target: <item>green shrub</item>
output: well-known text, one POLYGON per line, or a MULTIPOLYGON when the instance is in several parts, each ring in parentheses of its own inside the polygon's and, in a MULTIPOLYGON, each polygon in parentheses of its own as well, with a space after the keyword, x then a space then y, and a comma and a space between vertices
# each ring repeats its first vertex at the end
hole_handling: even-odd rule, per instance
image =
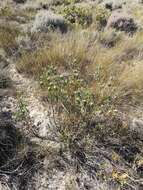
POLYGON ((88 8, 80 7, 74 5, 70 5, 70 6, 63 7, 65 8, 60 12, 65 18, 69 23, 74 24, 78 24, 82 26, 87 26, 91 24, 92 22, 92 16, 90 10, 88 8))
POLYGON ((59 133, 58 137, 65 147, 68 150, 73 151, 71 150, 76 150, 77 147, 73 139, 77 139, 85 137, 85 133, 90 129, 90 123, 91 119, 93 116, 95 108, 95 98, 90 89, 85 82, 80 76, 78 72, 77 71, 73 71, 69 74, 63 75, 58 74, 57 69, 54 67, 50 67, 44 71, 40 78, 40 83, 42 88, 47 91, 47 95, 49 103, 56 109, 57 116, 56 121, 58 117, 58 126, 56 123, 56 129, 59 133))
POLYGON ((106 26, 107 22, 107 20, 110 14, 108 10, 101 6, 97 6, 93 15, 93 22, 95 22, 95 23, 97 27, 97 28, 101 29, 101 28, 106 26))
POLYGON ((48 90, 48 98, 51 103, 53 103, 61 105, 68 114, 75 114, 76 117, 85 117, 90 113, 93 111, 94 101, 94 96, 90 91, 87 86, 85 82, 80 76, 78 72, 79 71, 73 71, 69 75, 68 72, 65 76, 61 74, 61 75, 57 73, 57 69, 54 67, 50 67, 50 68, 45 70, 42 75, 41 74, 40 81, 41 87, 48 90))

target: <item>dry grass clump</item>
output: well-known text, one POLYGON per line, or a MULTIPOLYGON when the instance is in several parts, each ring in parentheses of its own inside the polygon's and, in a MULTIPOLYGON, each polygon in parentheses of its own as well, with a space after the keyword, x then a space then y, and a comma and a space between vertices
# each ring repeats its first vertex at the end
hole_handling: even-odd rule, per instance
POLYGON ((143 11, 142 6, 138 5, 137 5, 133 7, 130 7, 131 11, 133 15, 140 25, 142 25, 143 19, 143 11))
POLYGON ((51 5, 57 6, 58 5, 67 5, 77 3, 81 1, 82 0, 50 0, 48 3, 51 5))
POLYGON ((36 13, 35 10, 31 10, 25 9, 27 10, 21 10, 13 9, 10 7, 2 7, 0 10, 0 17, 3 19, 5 19, 9 21, 16 21, 20 23, 25 23, 31 19, 35 14, 36 13))
POLYGON ((12 26, 5 24, 6 25, 2 24, 0 26, 0 47, 2 48, 9 54, 13 53, 17 47, 16 37, 20 34, 20 33, 19 29, 14 26, 12 26))
MULTIPOLYGON (((132 93, 129 95, 133 96, 136 94, 133 92, 137 91, 138 91, 138 96, 142 94, 141 88, 139 88, 141 81, 141 73, 139 70, 135 70, 134 62, 135 64, 137 61, 136 67, 141 68, 138 66, 138 62, 142 62, 142 55, 143 51, 142 46, 142 32, 138 32, 137 34, 132 37, 125 36, 120 34, 120 38, 118 42, 116 42, 112 48, 108 48, 108 46, 103 47, 103 46, 100 48, 96 58, 95 57, 96 63, 95 61, 96 64, 91 65, 91 72, 95 71, 97 72, 96 76, 97 78, 96 82, 93 82, 93 89, 95 86, 95 91, 99 93, 99 97, 109 97, 114 100, 114 104, 117 104, 121 97, 121 100, 126 99, 125 93, 126 94, 127 93, 129 89, 127 83, 129 82, 129 80, 126 76, 130 75, 131 78, 130 83, 132 84, 132 88, 136 89, 135 91, 131 90, 130 88, 130 90, 132 93), (124 85, 123 85, 121 77, 124 72, 124 85), (132 81, 136 80, 137 84, 136 84, 132 81), (138 80, 135 79, 138 74, 138 80), (132 69, 132 73, 131 75, 131 71, 132 69)), ((103 40, 102 43, 103 45, 103 40)))
POLYGON ((12 83, 9 77, 8 78, 8 74, 5 72, 0 71, 0 89, 3 88, 3 89, 6 88, 11 87, 12 83))
POLYGON ((79 68, 84 69, 86 64, 90 64, 91 60, 92 60, 92 56, 88 56, 90 55, 90 50, 89 43, 90 43, 88 35, 83 36, 80 32, 75 33, 77 34, 69 33, 68 33, 64 35, 57 33, 57 34, 51 41, 49 45, 49 48, 41 48, 33 53, 23 54, 19 61, 18 59, 17 67, 19 71, 35 75, 37 76, 37 75, 41 74, 41 73, 43 69, 52 65, 58 67, 59 67, 59 72, 63 72, 68 71, 70 72, 70 69, 79 68))
POLYGON ((112 47, 117 46, 117 43, 121 41, 123 37, 123 34, 119 32, 117 32, 114 30, 105 30, 104 32, 99 34, 99 43, 100 43, 102 44, 104 48, 114 48, 112 47))
POLYGON ((132 37, 128 37, 128 36, 123 38, 123 39, 120 43, 116 49, 117 49, 118 53, 117 58, 120 63, 125 62, 132 62, 133 58, 135 60, 139 58, 142 59, 142 52, 143 48, 142 44, 143 38, 143 32, 141 31, 142 32, 138 32, 132 37), (125 42, 126 40, 126 44, 125 42))
POLYGON ((131 98, 136 98, 138 101, 141 100, 143 91, 143 80, 142 75, 143 69, 142 60, 134 60, 133 64, 131 65, 133 66, 127 65, 126 66, 123 72, 120 77, 120 81, 122 89, 122 93, 124 90, 126 93, 126 95, 130 96, 135 95, 131 98))

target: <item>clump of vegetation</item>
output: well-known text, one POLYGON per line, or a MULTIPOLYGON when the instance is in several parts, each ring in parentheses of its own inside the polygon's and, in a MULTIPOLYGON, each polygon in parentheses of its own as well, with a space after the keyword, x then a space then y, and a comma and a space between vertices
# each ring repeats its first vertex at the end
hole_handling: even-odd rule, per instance
POLYGON ((44 11, 46 12, 40 11, 42 12, 39 12, 36 16, 35 20, 33 24, 33 26, 31 30, 33 32, 45 32, 45 33, 51 30, 53 30, 57 29, 62 32, 63 32, 63 33, 67 31, 67 25, 64 18, 60 15, 54 14, 53 12, 49 11, 44 11))
POLYGON ((66 5, 70 4, 74 4, 80 2, 82 0, 64 0, 64 2, 62 2, 66 5))
POLYGON ((118 32, 116 32, 113 30, 108 30, 106 31, 105 31, 101 33, 100 32, 99 38, 99 42, 104 46, 102 47, 111 48, 117 45, 118 41, 119 43, 122 38, 122 33, 118 32))
POLYGON ((72 5, 64 7, 62 11, 60 12, 65 18, 69 23, 77 25, 86 26, 90 25, 92 22, 92 15, 90 11, 90 9, 84 7, 80 7, 75 5, 72 5))
POLYGON ((57 69, 55 68, 50 68, 46 70, 45 70, 41 76, 40 77, 40 81, 41 87, 47 90, 48 92, 48 98, 52 104, 57 104, 63 106, 65 112, 66 112, 70 115, 74 115, 82 117, 86 117, 87 113, 90 115, 90 114, 93 110, 94 102, 94 96, 87 87, 85 81, 81 78, 80 77, 78 71, 74 71, 70 73, 65 76, 61 74, 58 74, 57 69))
POLYGON ((58 6, 59 5, 65 5, 74 4, 79 2, 82 0, 51 0, 50 3, 52 5, 58 6))
POLYGON ((109 18, 110 14, 110 13, 106 8, 101 6, 97 6, 94 11, 93 16, 93 24, 96 24, 94 25, 98 28, 96 29, 101 29, 106 26, 108 18, 109 18))
POLYGON ((19 121, 26 119, 26 118, 28 114, 28 112, 27 105, 23 99, 23 98, 21 95, 18 99, 18 108, 16 112, 17 113, 14 113, 15 118, 18 122, 19 121))
POLYGON ((13 26, 10 26, 6 24, 7 25, 1 25, 0 28, 0 47, 4 49, 8 54, 11 54, 12 53, 16 50, 17 46, 16 38, 20 33, 19 29, 13 26))
POLYGON ((2 8, 0 10, 0 16, 3 17, 8 17, 12 15, 12 10, 10 8, 6 7, 2 8))
MULTIPOLYGON (((27 53, 22 55, 18 61, 17 66, 18 70, 39 79, 39 77, 43 72, 43 68, 47 68, 51 65, 55 66, 61 74, 65 72, 70 73, 74 69, 79 71, 81 78, 84 78, 86 82, 88 82, 89 87, 93 90, 96 95, 96 102, 110 102, 114 102, 114 104, 124 101, 125 95, 129 92, 131 98, 135 92, 141 95, 141 90, 138 89, 138 85, 135 85, 136 90, 131 89, 125 81, 128 80, 125 76, 129 76, 126 73, 124 76, 124 86, 123 84, 122 75, 126 68, 127 73, 133 66, 133 64, 136 68, 138 64, 135 63, 137 59, 139 63, 142 58, 142 41, 143 37, 142 32, 138 32, 132 37, 126 36, 122 33, 119 33, 114 36, 114 32, 110 31, 100 32, 100 35, 95 37, 88 30, 84 32, 76 31, 72 32, 62 35, 57 33, 53 36, 51 36, 51 41, 49 43, 49 48, 44 47, 39 49, 32 53, 27 53), (104 44, 106 48, 102 48, 104 44)), ((130 76, 132 76, 132 72, 130 72, 130 76)))
POLYGON ((31 53, 22 54, 21 58, 17 61, 17 69, 21 72, 23 72, 30 75, 36 76, 40 76, 43 71, 43 68, 45 68, 51 65, 58 67, 64 70, 63 72, 66 71, 70 71, 70 69, 79 69, 84 70, 87 63, 87 62, 91 62, 91 61, 93 57, 91 55, 88 59, 88 54, 90 54, 90 48, 88 48, 89 42, 89 37, 90 36, 86 35, 85 36, 80 33, 76 32, 75 34, 71 33, 68 33, 64 35, 57 33, 53 36, 51 36, 51 40, 49 43, 49 47, 47 48, 44 47, 37 50, 31 53), (56 46, 54 45, 57 44, 56 46))
POLYGON ((0 9, 0 17, 3 18, 4 18, 8 21, 16 21, 20 23, 25 23, 31 19, 36 14, 35 10, 32 9, 28 10, 30 9, 23 10, 25 11, 21 10, 16 10, 16 12, 13 8, 12 10, 9 6, 5 7, 4 7, 0 9))
POLYGON ((96 102, 105 102, 109 100, 109 99, 113 101, 115 97, 117 103, 120 98, 119 93, 123 97, 122 95, 127 93, 123 92, 123 91, 129 87, 124 88, 122 92, 122 86, 120 79, 124 69, 129 66, 130 68, 136 58, 140 58, 142 50, 141 42, 141 38, 142 34, 138 33, 133 37, 127 37, 125 38, 121 35, 115 36, 110 38, 110 34, 103 33, 95 38, 91 34, 87 33, 81 33, 77 31, 73 34, 72 32, 63 35, 56 33, 56 35, 52 37, 48 48, 43 47, 31 53, 23 54, 17 63, 17 67, 18 71, 23 72, 38 79, 49 66, 53 66, 58 69, 58 74, 62 74, 66 73, 70 75, 73 70, 77 70, 81 78, 83 79, 96 95, 96 102), (124 40, 126 40, 126 44, 124 44, 124 40), (101 42, 105 47, 101 46, 101 42))
POLYGON ((132 7, 131 8, 132 13, 136 19, 137 20, 138 20, 140 24, 143 22, 143 18, 142 14, 143 16, 143 11, 141 6, 140 5, 138 6, 139 5, 132 7))
POLYGON ((12 83, 10 78, 9 78, 7 73, 5 72, 0 71, 0 89, 3 88, 4 89, 10 87, 11 87, 12 83))
MULTIPOLYGON (((76 70, 71 71, 71 73, 63 74, 59 74, 58 72, 58 68, 52 66, 48 68, 47 68, 40 77, 40 83, 41 87, 46 93, 47 99, 50 104, 53 108, 56 108, 56 113, 58 120, 58 124, 55 123, 56 130, 59 133, 58 138, 60 142, 64 144, 64 148, 71 152, 71 154, 73 150, 75 153, 77 149, 75 139, 77 138, 79 141, 79 136, 84 139, 81 143, 84 141, 85 133, 89 134, 90 129, 91 121, 94 115, 96 107, 96 100, 95 95, 94 95, 84 79, 80 76, 80 73, 76 70)), ((57 120, 56 117, 55 120, 57 120)))

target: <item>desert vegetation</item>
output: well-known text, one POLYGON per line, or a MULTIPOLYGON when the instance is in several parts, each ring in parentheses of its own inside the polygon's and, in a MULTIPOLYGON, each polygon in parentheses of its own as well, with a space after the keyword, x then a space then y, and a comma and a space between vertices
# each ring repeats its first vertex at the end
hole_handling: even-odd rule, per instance
POLYGON ((142 148, 143 122, 142 118, 143 82, 142 74, 143 46, 142 11, 143 5, 141 1, 133 2, 129 0, 119 1, 113 0, 109 1, 71 0, 50 0, 44 1, 40 0, 14 1, 10 1, 0 3, 0 118, 0 156, 1 160, 0 169, 0 189, 33 190, 84 190, 88 189, 95 190, 141 190, 143 186, 143 152, 142 148))

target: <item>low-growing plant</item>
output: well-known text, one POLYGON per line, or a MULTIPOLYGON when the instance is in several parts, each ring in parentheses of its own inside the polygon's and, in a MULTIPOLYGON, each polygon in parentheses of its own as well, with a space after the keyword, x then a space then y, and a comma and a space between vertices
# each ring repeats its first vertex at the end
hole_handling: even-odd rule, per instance
POLYGON ((18 121, 20 120, 20 121, 26 118, 28 113, 27 104, 26 103, 23 99, 23 97, 18 97, 18 108, 16 112, 14 114, 15 119, 18 121))

